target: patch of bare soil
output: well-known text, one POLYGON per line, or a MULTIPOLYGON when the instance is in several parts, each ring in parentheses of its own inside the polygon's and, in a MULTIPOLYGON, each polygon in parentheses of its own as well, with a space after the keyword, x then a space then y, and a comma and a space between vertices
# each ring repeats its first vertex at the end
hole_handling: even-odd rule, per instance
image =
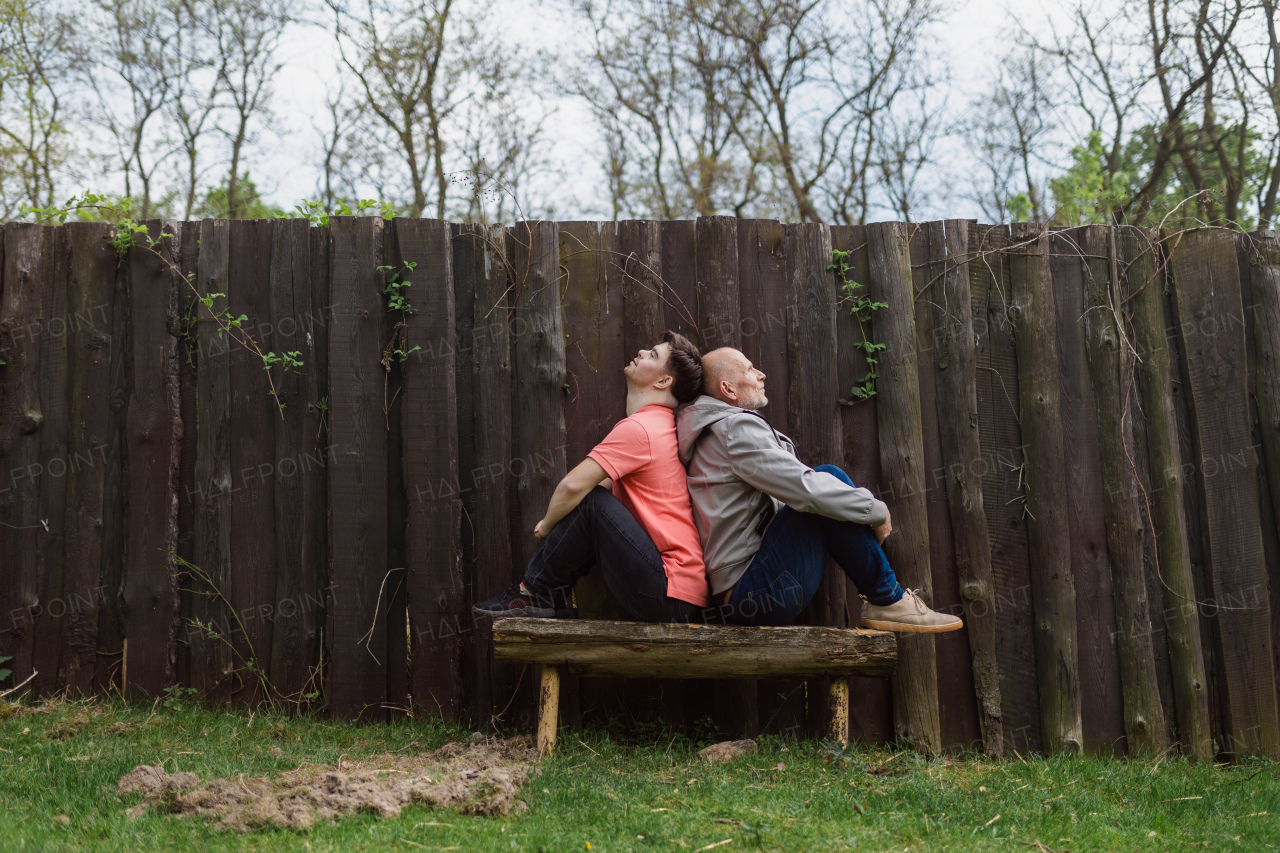
POLYGON ((359 761, 341 760, 338 765, 305 765, 273 777, 243 777, 215 780, 201 785, 193 773, 168 774, 162 767, 140 766, 119 780, 119 794, 141 793, 144 801, 128 810, 134 818, 151 808, 160 813, 196 815, 215 820, 217 829, 242 831, 271 824, 292 829, 306 829, 317 823, 363 810, 385 817, 397 817, 405 805, 413 803, 431 807, 451 808, 460 813, 501 816, 528 809, 517 797, 520 787, 527 781, 538 754, 527 736, 508 740, 482 739, 468 745, 452 743, 433 752, 414 755, 384 754, 359 761))

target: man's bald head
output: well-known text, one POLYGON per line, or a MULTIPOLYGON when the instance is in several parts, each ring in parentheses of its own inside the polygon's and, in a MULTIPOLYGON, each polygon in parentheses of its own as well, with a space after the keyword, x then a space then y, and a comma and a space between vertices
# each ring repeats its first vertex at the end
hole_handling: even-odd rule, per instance
POLYGON ((765 374, 755 368, 742 352, 732 347, 724 347, 712 351, 703 356, 702 362, 705 393, 725 403, 753 410, 763 408, 768 401, 764 391, 765 374))

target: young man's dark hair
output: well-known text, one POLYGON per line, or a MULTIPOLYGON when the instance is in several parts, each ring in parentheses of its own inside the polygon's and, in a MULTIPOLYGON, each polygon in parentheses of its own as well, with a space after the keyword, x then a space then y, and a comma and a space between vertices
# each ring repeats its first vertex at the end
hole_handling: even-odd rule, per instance
POLYGON ((674 379, 671 390, 677 402, 683 404, 695 399, 702 393, 703 375, 700 352, 692 342, 678 333, 669 330, 664 333, 662 341, 670 345, 670 350, 667 363, 667 371, 674 379))

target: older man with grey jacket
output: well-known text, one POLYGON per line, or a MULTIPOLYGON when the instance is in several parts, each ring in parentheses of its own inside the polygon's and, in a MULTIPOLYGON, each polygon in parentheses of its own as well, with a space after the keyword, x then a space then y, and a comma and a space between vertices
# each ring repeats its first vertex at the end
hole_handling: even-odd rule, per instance
POLYGON ((737 349, 721 348, 703 356, 704 394, 676 411, 680 458, 686 465, 694 518, 702 543, 713 603, 725 621, 748 625, 786 625, 795 619, 817 592, 829 554, 855 584, 867 604, 860 623, 863 627, 911 633, 938 633, 962 628, 961 619, 930 610, 914 591, 901 589, 880 544, 892 531, 889 508, 866 489, 855 487, 848 475, 835 465, 807 466, 800 462, 790 439, 775 430, 757 410, 767 405, 763 374, 737 349))

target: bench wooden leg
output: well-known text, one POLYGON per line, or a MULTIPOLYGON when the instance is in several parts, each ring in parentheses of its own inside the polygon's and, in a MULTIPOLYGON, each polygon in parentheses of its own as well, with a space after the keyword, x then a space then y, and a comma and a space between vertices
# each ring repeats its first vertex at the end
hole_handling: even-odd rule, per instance
POLYGON ((830 723, 830 739, 843 746, 847 745, 849 737, 849 692, 848 679, 841 677, 833 677, 830 682, 829 701, 830 723))
POLYGON ((558 713, 560 682, 558 666, 550 665, 543 665, 540 686, 537 743, 539 754, 545 756, 550 754, 554 748, 558 724, 558 713))

